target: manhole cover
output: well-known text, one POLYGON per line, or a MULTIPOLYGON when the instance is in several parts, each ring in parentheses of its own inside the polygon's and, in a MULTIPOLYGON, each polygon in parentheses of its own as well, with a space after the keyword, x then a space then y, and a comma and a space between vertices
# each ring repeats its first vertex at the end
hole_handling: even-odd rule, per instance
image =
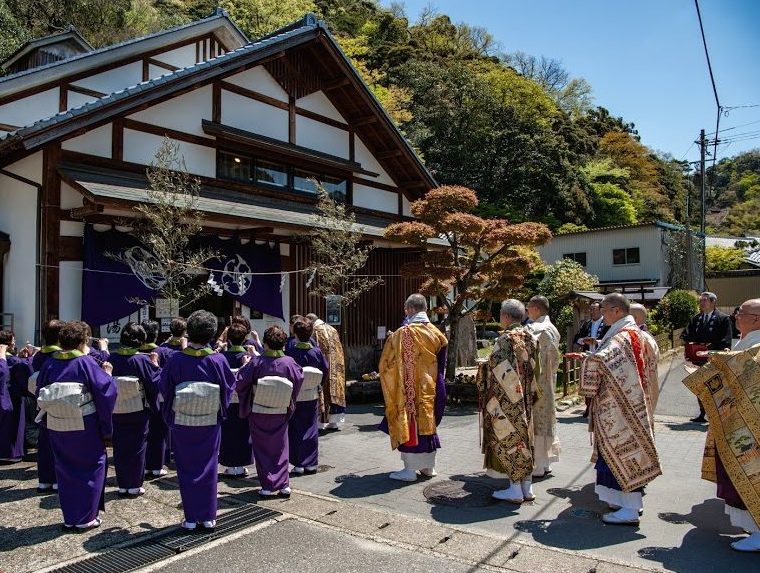
POLYGON ((495 488, 484 484, 472 481, 457 481, 447 480, 445 481, 438 481, 430 484, 424 488, 423 493, 427 500, 432 504, 462 507, 485 507, 499 502, 491 496, 495 488))
POLYGON ((601 514, 590 510, 582 509, 572 509, 569 513, 570 516, 575 518, 589 520, 596 520, 600 518, 601 514))

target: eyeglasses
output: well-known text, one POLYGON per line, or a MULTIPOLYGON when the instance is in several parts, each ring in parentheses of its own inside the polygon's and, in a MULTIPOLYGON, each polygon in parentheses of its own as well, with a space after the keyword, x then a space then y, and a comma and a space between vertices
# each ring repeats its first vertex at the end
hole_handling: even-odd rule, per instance
POLYGON ((740 310, 739 309, 736 313, 736 316, 743 316, 747 315, 752 316, 760 316, 760 313, 753 313, 740 310))

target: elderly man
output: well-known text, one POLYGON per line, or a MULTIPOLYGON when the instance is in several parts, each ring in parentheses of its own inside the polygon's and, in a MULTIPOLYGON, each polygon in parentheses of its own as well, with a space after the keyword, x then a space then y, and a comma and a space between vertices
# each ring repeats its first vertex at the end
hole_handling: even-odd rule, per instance
POLYGON ((632 303, 630 306, 630 313, 639 329, 645 332, 649 331, 646 324, 648 316, 648 312, 645 306, 639 303, 632 303))
POLYGON ((732 353, 716 353, 710 357, 710 363, 685 379, 684 384, 699 397, 711 416, 710 429, 707 434, 702 471, 703 478, 717 483, 717 496, 725 501, 725 510, 732 524, 748 532, 750 536, 730 544, 733 549, 744 552, 760 552, 760 483, 757 479, 757 461, 760 454, 760 416, 752 397, 756 393, 760 374, 760 299, 750 299, 742 304, 737 314, 737 326, 742 336, 732 353))
POLYGON ((582 323, 574 339, 574 344, 584 350, 588 351, 594 349, 596 345, 596 341, 602 338, 610 326, 606 324, 602 315, 600 302, 595 301, 589 304, 589 310, 590 318, 582 323))
POLYGON ((390 474, 391 479, 409 482, 417 481, 417 471, 428 477, 436 475, 435 468, 436 452, 441 446, 437 431, 444 412, 446 396, 444 377, 448 341, 438 328, 431 324, 427 315, 427 302, 423 295, 416 293, 409 296, 404 305, 407 323, 387 337, 379 365, 380 378, 385 404, 385 416, 379 428, 389 434, 392 448, 400 451, 404 469, 390 474))
POLYGON ((622 294, 613 293, 605 296, 602 303, 603 318, 610 327, 595 352, 584 360, 581 373, 581 394, 591 398, 590 428, 594 435, 594 460, 597 473, 595 490, 601 500, 607 503, 613 511, 602 518, 605 523, 620 525, 638 525, 640 513, 643 509, 643 490, 646 485, 662 473, 654 440, 654 412, 657 400, 658 382, 657 370, 658 350, 652 338, 638 328, 630 312, 630 303, 622 294))
MULTIPOLYGON (((687 359, 696 365, 700 366, 706 363, 708 359, 697 357, 697 352, 691 351, 692 347, 698 350, 725 350, 730 348, 732 343, 732 331, 729 316, 716 309, 717 296, 711 292, 703 292, 699 298, 699 305, 700 313, 691 318, 681 337, 686 344, 685 350, 687 359)), ((699 403, 700 414, 690 421, 700 423, 706 422, 704 407, 699 403)))
POLYGON ((346 401, 345 396, 346 381, 345 376, 345 361, 343 348, 337 330, 320 319, 315 314, 311 313, 305 316, 313 322, 313 336, 322 352, 327 359, 329 368, 329 383, 324 387, 320 398, 323 402, 321 406, 321 421, 327 429, 340 430, 345 422, 346 401))
POLYGON ((542 477, 551 472, 551 463, 559 461, 560 445, 556 429, 556 411, 554 397, 557 370, 559 366, 560 354, 559 350, 560 334, 549 318, 550 305, 547 298, 539 295, 531 298, 527 306, 527 314, 532 321, 527 327, 538 339, 538 347, 540 358, 540 374, 537 380, 544 398, 534 405, 533 415, 534 433, 534 462, 533 477, 542 477))
POLYGON ((482 365, 478 377, 478 384, 481 397, 481 411, 483 418, 483 440, 484 466, 492 477, 506 477, 509 482, 509 488, 496 491, 492 494, 494 498, 518 504, 535 499, 532 489, 532 475, 534 467, 534 445, 533 426, 534 404, 540 399, 541 391, 536 379, 539 373, 538 341, 528 329, 520 324, 526 311, 522 303, 512 298, 502 302, 500 317, 505 330, 497 340, 488 362, 482 365))

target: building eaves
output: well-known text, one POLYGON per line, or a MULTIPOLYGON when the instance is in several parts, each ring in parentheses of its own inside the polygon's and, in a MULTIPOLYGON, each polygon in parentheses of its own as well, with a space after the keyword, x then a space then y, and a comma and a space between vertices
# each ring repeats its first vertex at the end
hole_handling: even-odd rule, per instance
MULTIPOLYGON (((95 49, 76 29, 72 24, 68 29, 64 31, 28 41, 21 46, 12 54, 0 63, 0 68, 6 69, 26 54, 33 50, 59 42, 66 40, 72 40, 80 45, 85 52, 93 52, 95 49)), ((24 72, 20 72, 13 75, 19 75, 24 72)))
MULTIPOLYGON (((674 231, 684 231, 685 227, 679 224, 665 223, 667 222, 656 220, 624 225, 608 226, 582 230, 564 232, 559 234, 554 234, 554 239, 565 236, 586 234, 600 232, 628 229, 643 228, 641 227, 653 226, 664 229, 674 231)), ((692 231, 692 235, 700 238, 702 234, 698 232, 692 231)))

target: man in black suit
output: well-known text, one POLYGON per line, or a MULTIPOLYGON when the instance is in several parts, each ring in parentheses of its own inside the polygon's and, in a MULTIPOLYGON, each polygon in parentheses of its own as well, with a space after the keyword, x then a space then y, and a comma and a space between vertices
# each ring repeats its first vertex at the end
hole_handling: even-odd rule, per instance
MULTIPOLYGON (((717 296, 711 292, 703 292, 699 299, 700 314, 695 315, 690 321, 680 337, 687 343, 691 342, 706 344, 709 350, 725 350, 731 348, 732 340, 732 330, 729 316, 716 309, 717 296)), ((701 423, 706 422, 704 408, 700 402, 700 415, 690 421, 701 423)), ((695 365, 701 365, 707 362, 706 358, 703 362, 692 360, 695 365)))
POLYGON ((594 349, 596 341, 604 337, 610 325, 605 325, 602 315, 600 303, 595 301, 590 304, 589 309, 591 318, 583 322, 574 338, 574 344, 582 348, 583 351, 589 351, 594 349))

